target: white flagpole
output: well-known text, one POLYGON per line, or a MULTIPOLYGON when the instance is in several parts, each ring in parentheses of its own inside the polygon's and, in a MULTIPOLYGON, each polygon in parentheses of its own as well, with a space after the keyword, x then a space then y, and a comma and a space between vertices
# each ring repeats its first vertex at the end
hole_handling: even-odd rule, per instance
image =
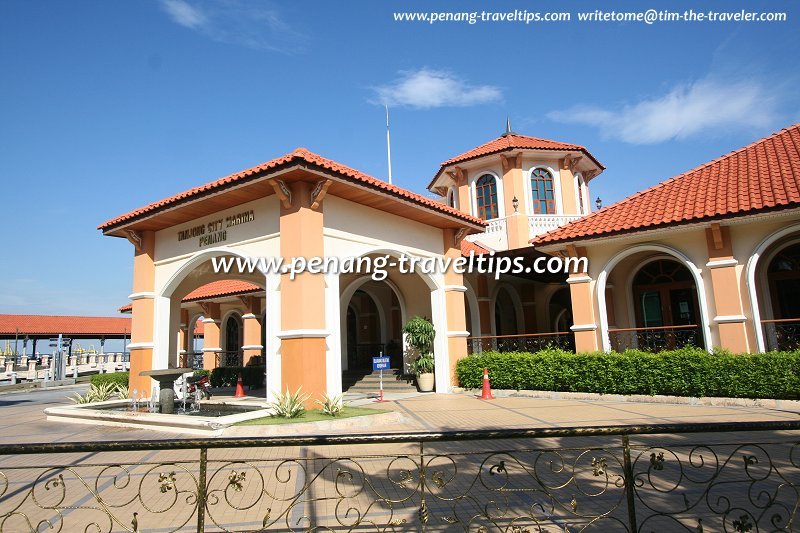
POLYGON ((387 149, 388 171, 388 180, 389 184, 392 184, 392 170, 391 159, 390 138, 389 121, 389 117, 388 104, 385 104, 386 114, 387 141, 387 149))

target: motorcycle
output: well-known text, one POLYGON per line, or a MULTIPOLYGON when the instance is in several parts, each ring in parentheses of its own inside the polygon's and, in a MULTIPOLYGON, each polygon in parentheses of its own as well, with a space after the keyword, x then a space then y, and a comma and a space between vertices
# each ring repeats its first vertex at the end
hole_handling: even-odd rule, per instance
MULTIPOLYGON (((199 375, 192 375, 185 379, 186 383, 185 385, 187 397, 196 397, 198 389, 206 400, 212 397, 210 381, 208 376, 204 374, 199 375)), ((177 379, 175 383, 176 395, 177 399, 182 399, 184 385, 177 379)))

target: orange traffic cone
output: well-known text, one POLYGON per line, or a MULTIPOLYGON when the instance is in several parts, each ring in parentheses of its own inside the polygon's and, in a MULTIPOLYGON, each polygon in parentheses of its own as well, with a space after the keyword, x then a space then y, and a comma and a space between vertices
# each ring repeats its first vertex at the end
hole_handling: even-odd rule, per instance
POLYGON ((243 387, 242 376, 239 372, 238 376, 236 388, 234 396, 236 398, 241 398, 246 396, 243 387))
POLYGON ((490 380, 488 373, 488 368, 485 368, 484 371, 483 384, 482 393, 479 399, 486 400, 490 400, 495 399, 491 392, 490 380))

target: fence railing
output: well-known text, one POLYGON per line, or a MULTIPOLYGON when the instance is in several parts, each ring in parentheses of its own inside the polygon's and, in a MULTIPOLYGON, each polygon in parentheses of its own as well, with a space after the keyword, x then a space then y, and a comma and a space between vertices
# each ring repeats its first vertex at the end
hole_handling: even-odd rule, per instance
POLYGON ((653 352, 657 352, 689 346, 703 347, 704 344, 700 326, 696 325, 683 325, 679 326, 652 327, 648 328, 614 328, 608 330, 609 339, 612 350, 617 351, 623 351, 627 349, 636 349, 653 352))
POLYGON ((203 352, 191 352, 187 353, 179 354, 178 362, 178 366, 181 368, 203 369, 204 365, 204 356, 203 352))
POLYGON ((574 337, 573 332, 550 332, 545 333, 493 336, 467 337, 468 353, 472 354, 490 350, 503 351, 522 351, 533 352, 549 348, 558 348, 566 350, 575 350, 574 337))
POLYGON ((800 421, 684 424, 369 435, 315 436, 262 438, 0 445, 0 531, 322 531, 624 531, 790 531, 797 528, 800 457, 798 434, 773 432, 800 431, 800 421))
POLYGON ((215 355, 215 367, 239 367, 243 366, 243 351, 240 350, 236 351, 227 351, 217 352, 215 355))
POLYGON ((776 319, 772 320, 761 320, 765 342, 768 351, 787 351, 800 349, 800 319, 776 319))

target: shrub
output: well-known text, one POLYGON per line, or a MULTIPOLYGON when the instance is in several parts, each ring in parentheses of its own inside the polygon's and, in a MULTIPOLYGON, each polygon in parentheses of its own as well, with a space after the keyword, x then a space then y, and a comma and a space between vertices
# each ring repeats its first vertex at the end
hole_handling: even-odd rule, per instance
POLYGON ((323 400, 317 400, 314 402, 321 406, 321 409, 323 413, 332 417, 339 416, 344 408, 343 395, 338 395, 331 397, 326 394, 323 395, 323 400))
POLYGON ((129 372, 113 372, 115 373, 96 374, 92 375, 89 382, 93 385, 99 385, 103 383, 110 383, 114 385, 128 386, 129 380, 129 372))
POLYGON ((589 392, 605 394, 633 394, 762 398, 788 399, 797 397, 800 392, 800 352, 775 352, 759 354, 732 354, 720 351, 709 353, 700 348, 686 348, 656 353, 629 350, 621 353, 574 353, 556 349, 550 349, 535 353, 515 352, 504 353, 490 352, 465 358, 458 362, 456 371, 460 385, 466 388, 478 388, 482 385, 483 368, 488 368, 493 388, 501 389, 566 391, 571 392, 589 392))
POLYGON ((219 367, 212 370, 210 376, 210 382, 212 387, 228 387, 236 385, 239 373, 243 374, 242 375, 243 384, 251 388, 262 388, 265 376, 265 366, 259 366, 235 367, 219 367))
POLYGON ((103 382, 98 384, 90 383, 90 387, 86 394, 82 396, 77 393, 73 396, 67 397, 72 401, 78 404, 84 404, 110 400, 113 395, 117 394, 119 390, 119 386, 111 382, 103 382))
POLYGON ((304 402, 310 398, 309 394, 301 393, 301 387, 299 387, 295 393, 290 393, 287 386, 286 393, 276 393, 276 400, 268 404, 268 407, 272 409, 275 416, 286 418, 295 418, 301 416, 305 411, 304 402))

